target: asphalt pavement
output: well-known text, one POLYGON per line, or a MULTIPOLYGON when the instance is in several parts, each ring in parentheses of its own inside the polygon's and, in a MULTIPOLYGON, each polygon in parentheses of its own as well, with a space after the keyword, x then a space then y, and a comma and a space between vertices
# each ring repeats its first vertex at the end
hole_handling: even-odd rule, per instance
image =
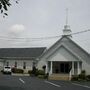
POLYGON ((68 90, 66 89, 71 90, 90 90, 90 82, 76 82, 66 81, 62 81, 48 80, 48 81, 44 79, 39 79, 35 77, 25 76, 17 76, 5 75, 1 75, 0 78, 0 90, 61 90, 59 89, 64 90, 68 90))

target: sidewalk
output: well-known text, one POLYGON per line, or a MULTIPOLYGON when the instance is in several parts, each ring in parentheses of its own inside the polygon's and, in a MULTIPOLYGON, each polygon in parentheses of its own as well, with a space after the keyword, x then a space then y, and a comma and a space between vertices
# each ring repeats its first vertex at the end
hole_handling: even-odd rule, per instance
POLYGON ((31 76, 28 74, 22 74, 16 73, 12 73, 12 76, 31 76))

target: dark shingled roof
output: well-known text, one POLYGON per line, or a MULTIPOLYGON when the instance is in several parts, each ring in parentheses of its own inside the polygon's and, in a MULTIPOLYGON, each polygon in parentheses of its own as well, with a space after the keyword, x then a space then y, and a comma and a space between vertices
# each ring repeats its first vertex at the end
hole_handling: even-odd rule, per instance
POLYGON ((36 47, 34 48, 0 48, 0 58, 15 58, 13 57, 21 58, 19 57, 24 58, 36 58, 42 55, 42 54, 46 48, 44 47, 36 47))

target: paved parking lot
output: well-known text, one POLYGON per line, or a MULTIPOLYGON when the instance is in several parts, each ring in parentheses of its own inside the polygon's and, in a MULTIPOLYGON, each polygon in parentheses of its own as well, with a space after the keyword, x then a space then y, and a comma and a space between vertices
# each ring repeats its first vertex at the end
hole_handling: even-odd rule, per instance
POLYGON ((26 76, 28 77, 24 76, 15 76, 5 75, 1 75, 0 78, 0 90, 61 90, 59 89, 64 90, 68 90, 66 89, 71 90, 90 90, 90 82, 74 82, 66 81, 62 81, 48 80, 49 81, 41 79, 40 79, 33 77, 26 76))

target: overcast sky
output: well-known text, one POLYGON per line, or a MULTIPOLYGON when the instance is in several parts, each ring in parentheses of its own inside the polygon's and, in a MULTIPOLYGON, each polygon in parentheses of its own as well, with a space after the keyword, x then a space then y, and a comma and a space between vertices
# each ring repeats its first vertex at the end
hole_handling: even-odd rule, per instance
MULTIPOLYGON (((66 8, 68 8, 68 23, 73 33, 76 32, 85 30, 90 29, 90 0, 20 0, 19 4, 18 5, 13 2, 12 1, 12 6, 13 7, 9 8, 8 14, 9 16, 3 19, 2 15, 0 15, 0 48, 5 47, 27 47, 36 46, 34 47, 41 46, 46 46, 48 47, 52 45, 55 41, 59 39, 60 38, 56 38, 47 40, 34 40, 34 41, 31 39, 11 39, 14 38, 33 38, 46 37, 62 35, 62 31, 64 27, 65 23, 66 15, 66 8)), ((81 34, 75 35, 74 34, 73 38, 77 43, 89 52, 90 52, 90 32, 89 32, 81 34)))

